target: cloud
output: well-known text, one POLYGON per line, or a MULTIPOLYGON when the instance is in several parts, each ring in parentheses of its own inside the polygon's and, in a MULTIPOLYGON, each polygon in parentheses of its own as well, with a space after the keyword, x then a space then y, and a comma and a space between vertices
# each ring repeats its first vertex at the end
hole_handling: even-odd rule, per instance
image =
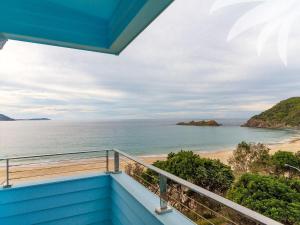
POLYGON ((195 118, 248 117, 287 97, 299 95, 298 87, 300 83, 298 59, 300 54, 299 33, 296 29, 290 34, 289 57, 289 67, 283 66, 271 41, 266 45, 260 57, 256 52, 256 27, 228 43, 226 39, 229 31, 235 20, 253 6, 229 7, 210 15, 209 11, 214 1, 177 0, 136 39, 124 51, 120 56, 115 56, 83 51, 14 41, 9 41, 0 53, 0 112, 17 118, 48 116, 55 119, 72 119, 159 118, 178 117, 195 118))
POLYGON ((242 104, 237 106, 242 110, 247 111, 263 111, 268 109, 272 107, 272 104, 267 103, 263 104, 265 103, 253 103, 249 104, 242 104))

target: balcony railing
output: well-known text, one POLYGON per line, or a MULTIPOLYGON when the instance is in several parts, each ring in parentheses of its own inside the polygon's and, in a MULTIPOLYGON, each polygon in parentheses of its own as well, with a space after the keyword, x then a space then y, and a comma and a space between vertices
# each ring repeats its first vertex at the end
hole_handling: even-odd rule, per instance
MULTIPOLYGON (((108 173, 120 173, 127 165, 138 165, 146 169, 153 171, 157 176, 152 178, 156 183, 150 183, 141 177, 133 175, 132 177, 160 196, 160 205, 155 210, 158 214, 167 213, 172 210, 171 205, 181 211, 186 215, 193 214, 204 222, 203 224, 216 224, 214 221, 209 219, 200 212, 207 211, 215 216, 222 219, 223 224, 253 224, 280 225, 282 224, 267 217, 249 209, 207 190, 147 163, 140 159, 116 149, 113 150, 104 150, 50 154, 16 157, 0 159, 0 183, 5 188, 9 188, 13 185, 22 182, 29 182, 41 178, 47 178, 61 176, 66 176, 83 173, 104 171, 108 173), (178 198, 174 197, 175 190, 170 190, 170 183, 175 184, 179 186, 187 192, 192 192, 216 204, 222 208, 228 209, 225 214, 221 210, 217 210, 206 204, 192 198, 187 195, 183 196, 190 199, 194 204, 199 205, 202 210, 199 212, 199 207, 190 207, 190 205, 182 203, 178 198), (232 218, 232 213, 235 215, 232 218)), ((177 197, 183 193, 177 191, 177 197)))

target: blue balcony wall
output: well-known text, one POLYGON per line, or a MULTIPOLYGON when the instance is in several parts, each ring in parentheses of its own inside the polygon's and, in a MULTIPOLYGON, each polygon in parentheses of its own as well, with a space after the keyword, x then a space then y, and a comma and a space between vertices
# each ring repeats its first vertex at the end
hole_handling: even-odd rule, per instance
POLYGON ((34 224, 47 225, 65 225, 70 224, 74 225, 85 224, 111 224, 110 214, 111 210, 110 191, 110 177, 105 175, 101 176, 62 181, 58 181, 50 183, 6 189, 0 190, 0 225, 30 225, 34 224))
POLYGON ((155 208, 159 206, 159 198, 130 177, 123 173, 108 175, 104 174, 85 177, 75 177, 62 180, 50 181, 40 184, 32 184, 0 190, 0 225, 30 225, 34 224, 45 225, 143 225, 159 225, 163 224, 178 225, 192 225, 193 223, 174 209, 173 212, 162 215, 158 215, 154 212, 155 208))
POLYGON ((160 225, 162 224, 156 217, 154 214, 154 209, 158 206, 159 202, 149 210, 144 206, 142 202, 137 201, 136 197, 129 192, 137 191, 131 187, 134 185, 136 189, 137 184, 130 184, 127 179, 124 179, 124 175, 120 176, 115 175, 115 179, 112 180, 112 211, 113 215, 114 215, 112 219, 113 225, 126 225, 137 224, 144 225, 142 224, 160 225), (123 185, 128 185, 127 187, 123 185))
POLYGON ((145 187, 140 184, 123 173, 124 174, 115 174, 111 175, 112 179, 111 183, 112 189, 112 221, 113 225, 130 225, 134 224, 141 225, 161 225, 165 224, 176 225, 193 225, 194 223, 185 217, 175 209, 170 213, 168 213, 161 215, 157 215, 155 212, 155 208, 159 206, 160 201, 158 197, 150 191, 146 191, 145 187))

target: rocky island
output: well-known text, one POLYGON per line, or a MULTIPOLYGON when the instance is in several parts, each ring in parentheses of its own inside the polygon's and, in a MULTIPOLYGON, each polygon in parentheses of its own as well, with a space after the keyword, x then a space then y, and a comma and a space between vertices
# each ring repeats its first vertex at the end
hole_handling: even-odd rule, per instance
POLYGON ((51 120, 48 118, 38 118, 24 119, 14 119, 7 116, 3 114, 0 114, 0 121, 21 121, 28 120, 32 120, 36 121, 37 120, 51 120))
POLYGON ((241 125, 245 127, 268 128, 300 128, 300 97, 294 97, 287 99, 280 102, 271 108, 263 112, 258 115, 256 115, 251 118, 243 125, 241 125))
POLYGON ((175 125, 193 126, 220 126, 222 125, 218 123, 214 120, 202 120, 200 121, 196 121, 184 122, 180 122, 175 125))

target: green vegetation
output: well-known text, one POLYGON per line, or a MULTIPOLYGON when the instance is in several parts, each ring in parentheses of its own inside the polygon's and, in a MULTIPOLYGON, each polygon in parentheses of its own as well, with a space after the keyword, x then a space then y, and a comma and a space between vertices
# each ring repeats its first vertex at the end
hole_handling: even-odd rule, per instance
MULTIPOLYGON (((175 175, 191 182, 213 192, 221 194, 225 194, 226 192, 231 186, 234 180, 233 173, 229 166, 227 166, 218 160, 214 160, 203 158, 196 154, 191 151, 181 151, 177 153, 170 153, 165 161, 156 161, 153 165, 159 168, 169 172, 175 175)), ((146 172, 151 174, 150 169, 146 172)))
POLYGON ((233 156, 229 159, 229 163, 232 167, 236 173, 255 172, 264 170, 269 167, 268 166, 270 162, 270 158, 269 151, 271 150, 264 145, 260 143, 256 144, 257 143, 250 143, 242 142, 240 143, 239 143, 236 149, 233 153, 233 156))
POLYGON ((283 151, 279 151, 272 155, 269 154, 269 150, 265 145, 252 143, 241 142, 237 147, 229 161, 236 174, 242 174, 227 195, 228 198, 242 205, 276 220, 289 225, 300 225, 300 173, 296 169, 285 166, 288 164, 297 168, 300 168, 300 151, 295 153, 283 151))
POLYGON ((232 157, 227 161, 231 166, 236 174, 238 175, 249 172, 256 173, 274 175, 278 176, 299 177, 299 173, 296 169, 286 166, 286 164, 300 169, 300 151, 296 153, 289 152, 285 151, 279 151, 272 155, 268 152, 271 150, 263 144, 257 143, 251 143, 241 142, 234 151, 232 157))
MULTIPOLYGON (((300 225, 300 172, 285 165, 288 164, 300 169, 300 151, 296 153, 281 151, 271 155, 268 148, 263 144, 241 142, 237 147, 229 161, 230 167, 217 160, 202 158, 191 151, 181 151, 177 153, 170 153, 166 160, 156 161, 153 165, 211 191, 226 197, 242 205, 267 216, 273 219, 288 225, 300 225)), ((223 225, 230 224, 234 221, 240 224, 246 224, 251 225, 256 223, 233 211, 178 184, 168 181, 168 200, 171 205, 200 225, 217 224, 223 225)), ((154 192, 158 193, 159 189, 158 182, 158 177, 156 173, 139 165, 131 165, 126 168, 127 173, 154 192)))
POLYGON ((271 158, 271 163, 274 167, 274 173, 277 175, 283 175, 287 174, 292 177, 297 176, 297 173, 299 173, 296 169, 289 167, 290 166, 297 167, 295 168, 300 168, 300 150, 299 152, 295 154, 291 152, 281 151, 277 151, 271 158), (289 166, 287 166, 288 163, 289 166))
POLYGON ((220 126, 222 125, 218 123, 214 120, 202 120, 200 121, 196 121, 184 122, 180 122, 175 125, 193 126, 220 126))
MULTIPOLYGON (((191 151, 181 151, 177 153, 170 153, 166 160, 156 161, 153 165, 169 172, 175 175, 218 194, 225 196, 227 192, 233 184, 234 178, 233 172, 230 167, 222 163, 218 160, 214 160, 203 158, 191 151)), ((222 207, 214 202, 176 183, 168 182, 168 188, 169 204, 170 204, 198 224, 204 225, 205 224, 228 224, 224 218, 219 216, 218 212, 222 211, 222 207)), ((148 169, 145 169, 136 164, 134 165, 131 164, 126 167, 126 172, 155 193, 159 190, 158 185, 158 177, 156 173, 148 169)))
MULTIPOLYGON (((234 179, 233 172, 230 167, 222 163, 218 160, 214 160, 203 158, 191 151, 181 151, 177 153, 170 153, 165 161, 156 161, 153 165, 191 182, 215 193, 225 196, 233 183, 234 179)), ((182 212, 187 216, 199 224, 226 224, 224 218, 220 218, 216 214, 201 205, 204 204, 218 213, 222 209, 219 205, 204 197, 192 192, 177 184, 170 183, 170 194, 172 197, 171 201, 173 206, 182 212), (188 209, 198 212, 198 215, 189 210, 188 209), (189 208, 182 208, 183 206, 189 208), (202 216, 198 217, 200 213, 202 216)), ((153 176, 157 175, 150 170, 146 170, 143 176, 146 180, 148 174, 153 176)))
POLYGON ((252 127, 273 128, 297 127, 299 127, 300 125, 300 97, 293 97, 288 99, 287 99, 280 102, 268 110, 265 111, 258 115, 254 116, 249 120, 247 122, 244 126, 252 127))
POLYGON ((270 176, 263 176, 256 174, 249 174, 245 173, 247 174, 242 175, 238 181, 234 185, 228 194, 228 198, 238 203, 254 210, 276 220, 288 225, 293 225, 291 224, 300 225, 300 203, 299 180, 289 180, 285 178, 278 178, 270 176))

